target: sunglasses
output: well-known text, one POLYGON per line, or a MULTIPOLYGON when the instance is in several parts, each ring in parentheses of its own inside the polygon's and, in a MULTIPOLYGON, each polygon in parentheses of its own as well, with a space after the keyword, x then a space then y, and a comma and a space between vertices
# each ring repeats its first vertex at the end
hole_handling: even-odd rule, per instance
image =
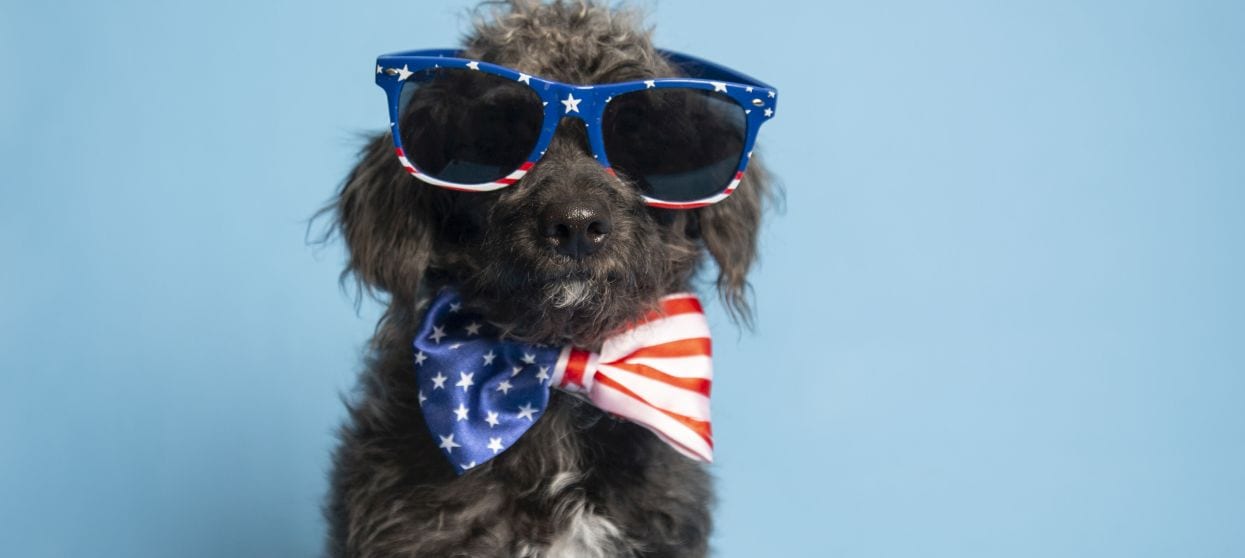
POLYGON ((689 77, 648 79, 601 85, 579 85, 556 82, 497 65, 458 57, 458 50, 415 50, 384 55, 377 58, 376 83, 386 91, 395 151, 403 167, 416 178, 438 187, 466 191, 490 191, 509 186, 522 178, 545 153, 563 117, 583 120, 591 152, 608 173, 636 182, 647 205, 666 208, 695 208, 715 203, 729 196, 743 178, 760 125, 774 116, 777 90, 739 72, 694 57, 669 51, 658 51, 689 77))

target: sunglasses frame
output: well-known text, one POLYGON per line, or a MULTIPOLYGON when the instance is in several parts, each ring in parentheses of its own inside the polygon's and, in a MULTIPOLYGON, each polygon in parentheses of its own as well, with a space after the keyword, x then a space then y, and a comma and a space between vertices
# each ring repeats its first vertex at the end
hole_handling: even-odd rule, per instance
POLYGON ((376 63, 376 84, 386 91, 395 152, 402 166, 412 175, 426 183, 453 190, 481 192, 500 189, 518 182, 541 158, 551 141, 562 118, 573 117, 582 120, 587 127, 589 144, 595 158, 611 175, 615 174, 609 163, 601 130, 602 119, 607 105, 615 96, 652 88, 715 90, 735 101, 745 111, 746 131, 738 168, 732 180, 716 193, 704 198, 688 201, 667 201, 643 195, 646 205, 663 208, 688 209, 709 205, 727 198, 739 184, 749 161, 760 126, 776 113, 777 89, 744 74, 689 55, 663 50, 658 52, 686 73, 698 77, 656 78, 608 84, 586 85, 567 84, 523 73, 507 67, 457 56, 461 53, 453 48, 396 52, 379 56, 376 63), (412 74, 434 68, 463 69, 487 73, 527 85, 544 103, 541 131, 532 151, 520 167, 506 176, 490 183, 462 184, 437 179, 421 171, 406 157, 399 131, 400 107, 403 85, 412 74))

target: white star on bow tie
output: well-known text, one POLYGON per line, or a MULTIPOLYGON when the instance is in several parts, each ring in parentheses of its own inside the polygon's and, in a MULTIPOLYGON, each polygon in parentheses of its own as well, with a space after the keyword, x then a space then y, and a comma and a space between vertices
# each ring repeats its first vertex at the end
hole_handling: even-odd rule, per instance
POLYGON ((468 390, 470 386, 474 384, 473 379, 474 373, 460 372, 460 380, 456 382, 455 386, 462 387, 464 392, 468 390))

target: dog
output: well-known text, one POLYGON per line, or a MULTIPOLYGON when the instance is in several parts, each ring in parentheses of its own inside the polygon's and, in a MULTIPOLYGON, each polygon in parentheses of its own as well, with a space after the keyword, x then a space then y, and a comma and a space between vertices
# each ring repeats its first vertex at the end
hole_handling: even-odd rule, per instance
MULTIPOLYGON (((646 204, 636 184, 624 175, 607 172, 592 156, 583 122, 562 120, 542 158, 514 185, 490 192, 466 192, 434 187, 412 178, 395 159, 390 133, 373 136, 326 211, 350 253, 344 274, 388 304, 375 332, 356 393, 348 400, 349 418, 340 430, 325 513, 329 528, 326 552, 334 557, 429 556, 529 557, 706 556, 714 502, 710 476, 703 465, 684 456, 643 427, 611 416, 578 398, 554 390, 544 413, 514 446, 483 465, 463 474, 445 460, 421 413, 421 392, 414 373, 412 344, 431 296, 448 285, 480 307, 512 338, 541 344, 599 347, 604 339, 654 309, 665 294, 690 290, 710 258, 715 262, 713 284, 733 318, 750 324, 747 275, 756 257, 756 241, 763 210, 772 197, 770 180, 758 157, 750 162, 736 191, 718 203, 693 209, 667 209, 646 204), (587 245, 557 235, 559 220, 587 214, 598 227, 587 245)), ((677 76, 679 70, 656 49, 638 11, 599 4, 595 0, 542 2, 515 0, 482 5, 460 55, 571 84, 603 84, 677 76)))

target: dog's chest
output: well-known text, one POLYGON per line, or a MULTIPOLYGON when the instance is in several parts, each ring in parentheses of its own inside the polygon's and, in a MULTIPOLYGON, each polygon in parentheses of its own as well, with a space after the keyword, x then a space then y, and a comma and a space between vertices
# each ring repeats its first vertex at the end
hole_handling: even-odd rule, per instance
POLYGON ((621 529, 604 515, 595 510, 584 498, 567 489, 571 487, 580 476, 574 473, 564 472, 554 476, 545 492, 557 501, 554 507, 556 511, 550 519, 556 527, 547 546, 543 548, 530 547, 525 555, 534 558, 603 558, 621 555, 629 547, 621 529))
POLYGON ((620 555, 629 545, 625 544, 619 528, 606 518, 589 512, 584 512, 568 518, 564 528, 555 534, 554 539, 547 545, 519 544, 518 557, 523 558, 608 558, 620 555))
POLYGON ((542 556, 546 558, 603 558, 616 555, 616 551, 622 542, 619 528, 607 519, 590 511, 581 509, 568 517, 564 529, 558 533, 542 556))

